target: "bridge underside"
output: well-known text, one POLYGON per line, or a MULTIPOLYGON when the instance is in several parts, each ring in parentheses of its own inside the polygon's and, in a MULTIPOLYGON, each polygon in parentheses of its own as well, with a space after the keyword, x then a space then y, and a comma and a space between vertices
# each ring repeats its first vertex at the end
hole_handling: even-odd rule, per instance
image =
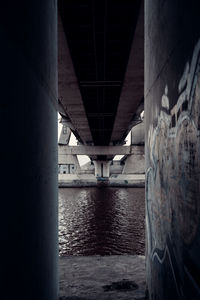
POLYGON ((59 110, 61 114, 68 122, 69 126, 75 134, 80 143, 87 145, 110 145, 123 144, 124 139, 134 122, 138 122, 139 115, 143 106, 143 88, 144 56, 143 41, 144 37, 143 18, 143 5, 141 0, 131 1, 69 1, 59 0, 59 28, 58 32, 59 46, 59 67, 58 71, 59 79, 59 110))

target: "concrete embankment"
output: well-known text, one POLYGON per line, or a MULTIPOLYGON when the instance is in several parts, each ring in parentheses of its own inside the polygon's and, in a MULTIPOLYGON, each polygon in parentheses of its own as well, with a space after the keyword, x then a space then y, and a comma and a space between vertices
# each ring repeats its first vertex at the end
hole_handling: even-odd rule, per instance
POLYGON ((60 258, 60 300, 70 300, 74 299, 85 300, 103 300, 107 299, 114 300, 127 300, 134 299, 141 300, 148 299, 146 295, 145 268, 145 257, 136 255, 125 255, 121 256, 90 256, 86 257, 70 256, 60 258))
POLYGON ((109 180, 105 178, 100 178, 97 180, 94 175, 87 174, 83 175, 71 174, 70 175, 66 174, 59 174, 59 178, 58 183, 59 187, 90 187, 95 186, 93 187, 100 186, 122 187, 144 187, 145 185, 145 175, 143 174, 121 174, 113 176, 110 177, 109 180))

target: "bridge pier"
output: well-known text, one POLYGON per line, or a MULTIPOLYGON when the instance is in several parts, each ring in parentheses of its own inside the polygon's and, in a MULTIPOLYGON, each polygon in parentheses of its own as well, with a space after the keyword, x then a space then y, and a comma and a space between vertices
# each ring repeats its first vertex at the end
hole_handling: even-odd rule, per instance
POLYGON ((144 174, 145 172, 145 166, 144 147, 144 122, 142 122, 132 128, 131 133, 131 146, 137 147, 138 151, 137 153, 129 155, 125 160, 125 164, 123 170, 123 174, 144 174))
POLYGON ((80 167, 77 155, 70 154, 66 154, 63 149, 67 149, 65 148, 68 147, 70 139, 71 134, 71 130, 70 129, 67 125, 67 122, 64 120, 61 121, 62 125, 62 128, 59 139, 58 146, 58 173, 61 174, 76 174, 80 172, 80 167))
POLYGON ((146 247, 147 277, 150 299, 166 300, 171 299, 200 299, 200 263, 199 256, 200 234, 200 177, 199 173, 200 167, 200 81, 200 42, 199 5, 198 1, 180 1, 146 0, 145 16, 145 107, 146 139, 145 143, 146 165, 146 226, 147 232, 146 237, 147 243, 146 247))
POLYGON ((0 116, 1 140, 2 145, 0 149, 1 182, 0 235, 0 255, 1 259, 0 270, 0 298, 8 300, 15 299, 28 300, 58 300, 58 273, 57 269, 58 255, 58 236, 57 225, 58 221, 57 186, 57 113, 56 109, 57 95, 57 5, 55 0, 41 1, 24 1, 17 2, 12 0, 8 2, 4 1, 1 4, 1 17, 0 22, 1 44, 0 50, 1 70, 1 93, 0 116))
POLYGON ((95 168, 95 177, 98 178, 109 178, 110 174, 110 167, 111 161, 105 161, 95 160, 93 161, 95 168))
POLYGON ((144 149, 144 145, 137 145, 138 152, 137 154, 133 154, 126 157, 125 162, 125 163, 122 174, 144 174, 145 172, 145 164, 144 149))

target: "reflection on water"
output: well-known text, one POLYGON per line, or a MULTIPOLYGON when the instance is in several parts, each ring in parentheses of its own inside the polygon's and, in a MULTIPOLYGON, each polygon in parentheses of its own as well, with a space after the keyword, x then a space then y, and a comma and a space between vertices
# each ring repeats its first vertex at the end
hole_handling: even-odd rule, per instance
POLYGON ((102 255, 125 254, 144 254, 145 241, 144 240, 144 218, 145 214, 144 195, 144 188, 95 188, 59 188, 59 245, 60 255, 102 255))

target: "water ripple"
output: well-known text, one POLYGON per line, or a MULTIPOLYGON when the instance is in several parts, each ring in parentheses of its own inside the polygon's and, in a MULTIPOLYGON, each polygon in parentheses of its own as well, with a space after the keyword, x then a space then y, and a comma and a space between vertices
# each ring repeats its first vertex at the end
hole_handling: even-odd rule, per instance
POLYGON ((144 188, 65 188, 67 189, 59 188, 59 249, 60 255, 102 255, 125 254, 144 254, 145 241, 144 224, 145 211, 144 198, 144 188))

